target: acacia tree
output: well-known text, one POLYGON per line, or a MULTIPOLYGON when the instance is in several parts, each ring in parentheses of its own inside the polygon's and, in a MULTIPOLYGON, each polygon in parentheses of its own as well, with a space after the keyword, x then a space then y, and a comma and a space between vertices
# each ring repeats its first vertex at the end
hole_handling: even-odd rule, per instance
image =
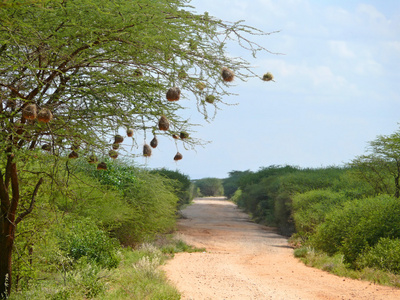
MULTIPOLYGON (((254 55, 259 50, 268 51, 249 40, 248 35, 260 35, 264 33, 241 22, 228 23, 205 14, 196 14, 188 4, 188 0, 121 0, 117 1, 95 0, 51 0, 43 1, 7 2, 1 2, 0 19, 0 165, 0 193, 1 205, 0 228, 0 297, 6 297, 11 291, 11 257, 17 225, 33 210, 38 192, 44 180, 51 180, 49 165, 35 162, 52 157, 58 161, 65 161, 81 156, 88 156, 93 163, 97 157, 108 155, 114 158, 119 155, 115 150, 110 152, 112 144, 116 149, 124 137, 119 136, 124 129, 130 137, 133 129, 177 138, 186 145, 192 146, 199 142, 189 136, 190 128, 189 122, 180 116, 181 108, 179 98, 195 99, 198 111, 207 117, 211 107, 214 112, 222 102, 221 96, 228 94, 227 88, 235 73, 236 78, 243 79, 255 75, 246 61, 228 56, 226 52, 226 40, 233 39, 254 55)), ((144 154, 149 156, 148 147, 144 147, 144 154)), ((104 164, 99 164, 98 168, 105 168, 104 164)))
POLYGON ((398 131, 388 136, 382 135, 378 136, 374 141, 369 142, 369 150, 371 153, 357 157, 349 164, 353 167, 353 171, 361 178, 369 183, 374 189, 377 194, 384 193, 389 194, 393 194, 395 198, 400 198, 400 131, 398 131))

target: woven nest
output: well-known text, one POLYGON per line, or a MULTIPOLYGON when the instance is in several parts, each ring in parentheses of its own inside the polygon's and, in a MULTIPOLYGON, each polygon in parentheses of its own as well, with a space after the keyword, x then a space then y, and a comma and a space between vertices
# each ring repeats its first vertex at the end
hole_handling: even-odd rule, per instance
POLYGON ((143 76, 143 71, 139 69, 135 69, 133 73, 133 74, 135 77, 139 77, 143 76))
POLYGON ((177 87, 172 87, 167 91, 166 96, 167 100, 170 101, 176 101, 180 99, 181 90, 177 87))
POLYGON ((151 140, 150 145, 152 148, 156 148, 158 145, 158 141, 156 137, 155 137, 151 140))
POLYGON ((127 135, 128 137, 132 137, 134 132, 134 130, 130 128, 130 129, 127 130, 127 135))
POLYGON ((46 151, 51 151, 52 148, 50 144, 44 144, 44 146, 43 144, 41 148, 46 151))
POLYGON ((100 162, 97 166, 97 170, 107 170, 107 166, 105 162, 100 162))
POLYGON ((37 118, 39 122, 47 123, 51 121, 53 117, 52 113, 49 109, 45 108, 42 108, 37 115, 37 118))
POLYGON ((266 72, 268 73, 264 74, 262 80, 266 81, 270 81, 273 80, 274 77, 273 76, 270 72, 266 72))
POLYGON ((189 134, 186 132, 181 132, 180 134, 180 138, 183 139, 185 139, 189 137, 189 134))
POLYGON ((95 155, 91 155, 88 160, 89 163, 92 164, 97 163, 97 157, 95 155))
POLYGON ((118 144, 123 142, 124 140, 124 138, 120 135, 116 135, 114 138, 114 143, 117 143, 118 144))
POLYGON ((16 123, 14 126, 17 134, 20 135, 22 135, 24 132, 24 125, 21 123, 16 123))
POLYGON ((37 109, 35 104, 29 104, 23 109, 22 114, 23 118, 27 119, 28 120, 32 120, 36 119, 37 115, 37 109))
POLYGON ((182 159, 183 157, 181 153, 177 152, 178 153, 174 156, 174 160, 177 161, 182 159))
POLYGON ((221 74, 224 81, 229 82, 230 82, 234 80, 234 75, 233 71, 232 71, 228 68, 224 67, 223 69, 222 67, 222 71, 221 74))
POLYGON ((197 82, 196 84, 196 88, 197 88, 202 91, 203 90, 206 88, 206 84, 202 82, 197 82))
POLYGON ((74 151, 71 151, 68 157, 71 159, 75 159, 79 157, 78 153, 74 151))
POLYGON ((152 151, 149 145, 147 144, 146 143, 143 147, 143 156, 148 157, 150 157, 152 153, 152 151))
POLYGON ((172 137, 175 139, 179 139, 180 138, 177 134, 173 134, 172 137))
POLYGON ((114 143, 112 146, 112 149, 116 150, 119 149, 119 144, 118 143, 114 143))
POLYGON ((205 99, 206 102, 211 104, 214 103, 214 102, 216 98, 214 95, 207 95, 205 99))
POLYGON ((178 73, 178 78, 180 79, 184 79, 188 77, 188 75, 184 70, 180 70, 178 73))
POLYGON ((160 130, 164 130, 165 131, 169 129, 169 125, 170 125, 168 120, 163 114, 159 120, 158 126, 160 130))
POLYGON ((108 153, 111 158, 116 159, 118 156, 118 152, 114 150, 110 150, 109 153, 108 153))

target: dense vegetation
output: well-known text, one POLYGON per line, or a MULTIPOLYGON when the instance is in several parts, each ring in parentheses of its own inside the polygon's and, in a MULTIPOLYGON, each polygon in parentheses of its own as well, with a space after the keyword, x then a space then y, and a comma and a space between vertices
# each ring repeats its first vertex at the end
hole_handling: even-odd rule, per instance
POLYGON ((176 171, 162 170, 146 171, 129 164, 124 164, 117 162, 108 162, 109 166, 106 171, 99 171, 85 161, 81 160, 69 163, 68 172, 58 172, 54 182, 67 184, 68 188, 55 190, 47 181, 39 194, 36 204, 38 208, 21 225, 18 238, 15 244, 13 271, 15 276, 13 292, 10 299, 82 299, 87 298, 110 299, 141 299, 148 297, 156 299, 179 299, 179 293, 167 284, 156 267, 166 258, 162 252, 173 253, 179 250, 176 242, 169 239, 166 234, 175 229, 176 213, 181 197, 187 202, 191 199, 190 188, 187 184, 188 177, 176 171), (167 174, 184 180, 185 186, 179 180, 168 178, 163 174, 167 174), (162 247, 157 248, 148 243, 157 244, 162 247), (107 289, 112 281, 112 290, 107 289))
POLYGON ((224 195, 224 191, 223 182, 221 179, 217 178, 212 178, 208 177, 208 178, 199 179, 194 181, 193 186, 194 184, 194 190, 197 196, 209 197, 210 196, 222 196, 224 195))
POLYGON ((334 265, 339 263, 352 270, 378 270, 400 275, 400 207, 399 203, 400 187, 399 183, 400 173, 400 131, 388 136, 378 136, 375 141, 370 142, 370 153, 358 157, 346 166, 309 169, 290 166, 273 166, 262 168, 258 172, 244 171, 232 171, 229 177, 224 180, 225 189, 237 204, 252 215, 253 219, 259 222, 278 227, 281 233, 291 237, 293 243, 300 247, 296 252, 299 257, 306 257, 308 253, 323 253, 334 258, 335 262, 325 263, 322 268, 335 269, 334 265))

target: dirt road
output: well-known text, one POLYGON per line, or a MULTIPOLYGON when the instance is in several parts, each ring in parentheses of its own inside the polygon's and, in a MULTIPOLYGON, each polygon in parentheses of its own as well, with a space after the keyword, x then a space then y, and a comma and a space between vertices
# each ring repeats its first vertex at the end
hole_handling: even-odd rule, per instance
POLYGON ((183 211, 185 219, 180 220, 178 229, 182 239, 188 243, 198 247, 206 247, 206 253, 179 253, 163 267, 168 277, 183 294, 182 299, 202 300, 209 299, 241 299, 276 299, 280 300, 303 299, 400 299, 400 290, 351 279, 343 278, 315 269, 306 266, 293 257, 293 250, 287 245, 287 239, 275 233, 272 229, 250 222, 248 216, 241 212, 233 203, 217 198, 212 199, 196 199, 194 204, 183 211))

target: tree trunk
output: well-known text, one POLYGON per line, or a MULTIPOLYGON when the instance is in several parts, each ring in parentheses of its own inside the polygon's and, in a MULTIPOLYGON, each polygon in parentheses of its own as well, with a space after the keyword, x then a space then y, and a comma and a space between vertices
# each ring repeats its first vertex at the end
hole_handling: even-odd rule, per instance
POLYGON ((15 223, 16 215, 19 199, 19 187, 17 167, 16 162, 12 162, 14 157, 11 153, 8 158, 6 169, 5 176, 0 172, 0 198, 1 202, 0 229, 0 299, 6 299, 10 293, 12 282, 12 253, 14 241, 16 224, 15 223), (10 200, 9 186, 11 186, 11 198, 10 200))
POLYGON ((16 229, 18 223, 32 211, 35 202, 35 198, 40 186, 43 182, 43 178, 40 178, 35 187, 29 208, 22 212, 17 217, 16 215, 20 198, 17 165, 13 160, 14 156, 11 154, 8 158, 5 175, 3 175, 0 169, 0 202, 1 206, 0 225, 0 299, 6 299, 10 295, 12 284, 12 254, 16 229), (11 194, 9 189, 11 185, 11 194))
POLYGON ((6 217, 7 216, 2 216, 1 224, 0 243, 0 299, 6 299, 10 293, 11 289, 12 269, 12 252, 15 232, 14 227, 6 217))

